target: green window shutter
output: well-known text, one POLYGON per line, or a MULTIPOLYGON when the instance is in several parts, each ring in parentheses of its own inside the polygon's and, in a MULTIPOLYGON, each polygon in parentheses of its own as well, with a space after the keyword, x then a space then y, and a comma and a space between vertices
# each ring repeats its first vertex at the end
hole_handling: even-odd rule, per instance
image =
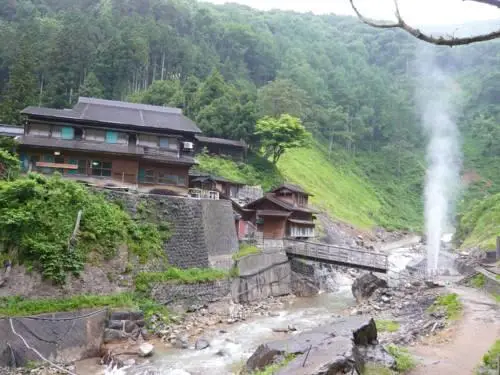
POLYGON ((113 144, 118 142, 118 133, 114 131, 106 131, 106 143, 110 143, 113 144))
POLYGON ((61 130, 61 138, 64 139, 70 140, 74 139, 74 129, 71 127, 63 127, 61 130))
POLYGON ((139 168, 138 177, 139 182, 144 182, 145 178, 145 169, 143 168, 139 168))
POLYGON ((54 155, 48 154, 44 154, 43 157, 43 161, 46 162, 54 162, 55 158, 54 160, 54 155))
MULTIPOLYGON (((67 174, 78 174, 78 169, 68 169, 67 172, 67 174)), ((68 162, 68 164, 74 165, 78 165, 78 161, 74 159, 70 159, 68 162)))
POLYGON ((160 148, 168 148, 169 146, 169 138, 164 137, 160 137, 160 148))

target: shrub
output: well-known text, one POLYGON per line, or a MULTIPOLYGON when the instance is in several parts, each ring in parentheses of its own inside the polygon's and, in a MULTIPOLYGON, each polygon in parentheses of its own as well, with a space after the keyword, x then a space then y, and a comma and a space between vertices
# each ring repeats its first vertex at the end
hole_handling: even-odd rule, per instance
POLYGON ((490 369, 498 369, 499 360, 500 356, 500 340, 497 340, 494 344, 489 350, 483 357, 483 362, 484 366, 490 369))
POLYGON ((463 306, 456 293, 453 293, 439 296, 433 304, 429 307, 428 311, 433 312, 441 309, 445 312, 447 319, 453 320, 458 318, 462 312, 463 306))
POLYGON ((151 256, 157 256, 162 253, 162 236, 154 225, 136 223, 117 205, 106 200, 103 195, 89 192, 85 187, 75 182, 63 179, 59 176, 47 177, 31 173, 28 177, 15 180, 0 182, 0 241, 5 252, 17 262, 31 264, 46 278, 60 284, 64 283, 68 272, 77 275, 82 271, 88 255, 92 253, 109 259, 114 256, 120 244, 128 244, 132 252, 136 253, 143 262, 151 256), (75 243, 70 244, 70 238, 75 226, 77 215, 81 209, 82 215, 77 238, 75 243))
POLYGON ((393 356, 396 362, 396 371, 403 373, 407 372, 416 367, 416 362, 415 360, 406 348, 399 347, 393 344, 389 344, 386 348, 390 355, 393 356))

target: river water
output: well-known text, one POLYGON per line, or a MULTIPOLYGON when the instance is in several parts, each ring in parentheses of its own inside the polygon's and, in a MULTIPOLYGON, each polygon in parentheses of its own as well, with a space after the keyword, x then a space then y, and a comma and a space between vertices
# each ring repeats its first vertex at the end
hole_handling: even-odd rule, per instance
MULTIPOLYGON (((294 299, 279 311, 274 311, 276 316, 257 317, 245 322, 225 327, 223 331, 216 329, 203 337, 210 342, 210 347, 200 351, 192 349, 168 349, 157 353, 147 367, 116 370, 107 370, 105 375, 137 375, 151 373, 166 375, 190 375, 213 374, 228 375, 238 373, 242 366, 260 344, 276 339, 285 338, 288 334, 274 332, 273 328, 285 328, 292 326, 297 329, 296 333, 314 328, 341 314, 355 303, 351 290, 353 278, 343 273, 328 270, 329 274, 322 277, 322 283, 327 291, 323 291, 314 297, 294 299)), ((389 257, 390 271, 387 277, 405 268, 408 263, 422 256, 421 254, 413 253, 409 247, 402 247, 391 250, 389 257)))

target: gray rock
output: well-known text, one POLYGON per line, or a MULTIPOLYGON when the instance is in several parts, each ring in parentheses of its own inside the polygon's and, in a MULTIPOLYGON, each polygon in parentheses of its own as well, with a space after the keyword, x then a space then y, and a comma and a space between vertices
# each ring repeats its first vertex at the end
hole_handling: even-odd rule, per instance
POLYGON ((371 273, 366 273, 357 278, 353 283, 351 289, 354 296, 358 302, 360 302, 370 297, 377 289, 384 288, 388 287, 387 281, 381 279, 376 276, 370 272, 371 273))
POLYGON ((183 336, 185 337, 180 337, 176 338, 173 344, 174 347, 180 349, 186 349, 189 347, 189 343, 187 339, 187 337, 183 336))
POLYGON ((118 320, 109 320, 107 326, 108 328, 112 329, 119 330, 123 329, 124 325, 124 321, 118 320))
POLYGON ((110 316, 110 320, 120 321, 125 320, 130 320, 130 312, 126 311, 114 311, 116 312, 112 312, 110 316))
POLYGON ((148 357, 154 354, 154 347, 152 344, 148 343, 144 343, 139 346, 139 356, 144 357, 148 357))
POLYGON ((116 341, 120 341, 128 338, 128 337, 125 332, 121 331, 122 330, 117 330, 106 328, 104 332, 104 343, 108 343, 116 341))
POLYGON ((197 340, 195 344, 195 349, 198 350, 202 350, 208 348, 210 345, 209 341, 205 339, 201 338, 197 340))

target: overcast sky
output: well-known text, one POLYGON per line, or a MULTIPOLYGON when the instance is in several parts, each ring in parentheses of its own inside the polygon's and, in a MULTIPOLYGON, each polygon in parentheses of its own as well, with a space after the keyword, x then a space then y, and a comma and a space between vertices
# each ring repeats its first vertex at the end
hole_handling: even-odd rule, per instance
MULTIPOLYGON (((470 1, 456 0, 399 0, 401 14, 408 23, 423 25, 459 24, 469 21, 496 19, 500 18, 500 9, 470 1)), ((256 8, 266 10, 273 9, 294 10, 300 12, 306 12, 310 11, 317 14, 328 13, 347 15, 353 15, 349 0, 234 0, 230 1, 224 0, 204 0, 219 4, 230 2, 244 4, 256 8)), ((359 10, 367 17, 371 18, 389 20, 393 19, 394 9, 393 0, 355 0, 359 10)))

